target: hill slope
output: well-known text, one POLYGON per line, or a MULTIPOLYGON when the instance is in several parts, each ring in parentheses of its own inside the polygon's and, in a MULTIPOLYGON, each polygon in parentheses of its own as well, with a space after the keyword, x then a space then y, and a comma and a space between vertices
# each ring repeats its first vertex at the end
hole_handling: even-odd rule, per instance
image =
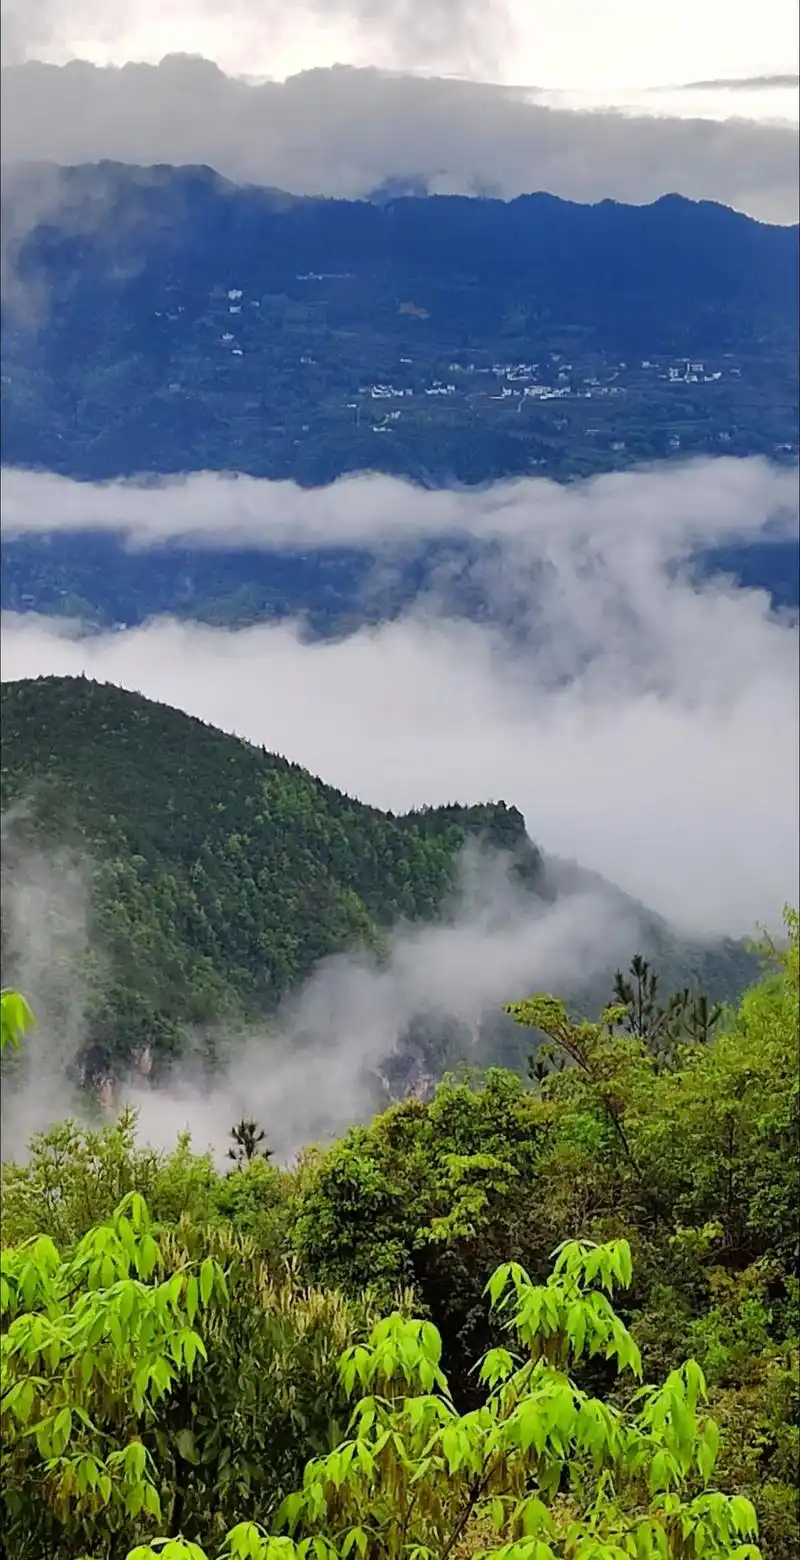
MULTIPOLYGON (((31 876, 44 883, 43 898, 56 891, 41 862, 64 850, 90 864, 88 924, 85 939, 63 940, 89 987, 88 1017, 83 1042, 100 1070, 123 1068, 146 1046, 162 1061, 179 1049, 185 1026, 209 1027, 269 1013, 326 956, 365 944, 380 958, 387 930, 402 918, 414 924, 448 915, 458 880, 460 853, 470 838, 503 854, 518 889, 545 902, 586 888, 549 865, 529 839, 520 812, 503 804, 441 807, 397 818, 354 801, 293 764, 133 693, 81 679, 46 678, 3 685, 2 694, 3 917, 4 979, 10 981, 25 964, 26 940, 40 936, 27 896, 31 876)), ((734 996, 751 974, 750 962, 734 944, 704 950, 675 940, 665 925, 618 894, 615 907, 644 947, 666 962, 670 984, 696 979, 715 995, 734 996)), ((79 894, 60 911, 64 924, 81 922, 79 894)))
POLYGON ((67 847, 91 858, 94 911, 89 942, 115 977, 93 1020, 92 1035, 122 1057, 149 1041, 162 1048, 177 1045, 179 1025, 268 1010, 305 977, 319 959, 362 942, 380 949, 381 931, 403 917, 412 921, 435 916, 455 884, 457 854, 470 835, 515 854, 521 874, 534 883, 542 867, 518 811, 497 807, 445 808, 398 819, 353 801, 296 766, 174 711, 113 687, 82 680, 47 678, 5 685, 2 690, 2 806, 22 803, 17 819, 7 826, 2 867, 7 894, 31 847, 67 847))

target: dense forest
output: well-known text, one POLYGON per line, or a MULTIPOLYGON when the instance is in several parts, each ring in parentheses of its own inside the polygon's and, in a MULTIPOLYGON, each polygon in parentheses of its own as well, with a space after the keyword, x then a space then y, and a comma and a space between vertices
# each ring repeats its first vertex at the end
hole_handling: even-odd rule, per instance
MULTIPOLYGON (((346 796, 292 763, 138 695, 82 678, 41 678, 2 686, 3 921, 3 981, 13 985, 24 968, 30 917, 16 913, 19 889, 30 877, 32 861, 74 862, 87 903, 83 943, 71 946, 67 988, 36 974, 42 1032, 67 1025, 64 1004, 79 977, 85 996, 80 1063, 88 1080, 120 1076, 146 1053, 155 1081, 184 1047, 187 1033, 202 1031, 210 1065, 221 1035, 269 1015, 330 955, 361 948, 380 966, 397 927, 449 922, 459 914, 461 870, 465 846, 501 860, 512 889, 534 908, 590 886, 578 870, 568 880, 529 838, 521 812, 502 801, 437 807, 394 817, 346 796)), ((712 1002, 735 1000, 754 975, 752 957, 738 944, 695 945, 679 937, 658 918, 607 885, 608 911, 630 930, 629 958, 637 949, 657 962, 665 990, 705 990, 712 1002)), ((432 1077, 460 1061, 524 1063, 516 1026, 492 1012, 476 1048, 475 1027, 459 1028, 422 1012, 408 1040, 408 1068, 399 1062, 401 1078, 420 1070, 432 1077)), ((611 991, 614 968, 596 970, 570 997, 595 1015, 611 991)), ((81 907, 73 898, 62 912, 79 922, 81 907)))
MULTIPOLYGON (((8 1560, 459 1560, 793 1560, 797 1553, 798 1381, 798 916, 787 911, 785 943, 764 949, 761 976, 708 1035, 682 1033, 666 1047, 663 1011, 625 979, 598 1024, 577 1023, 553 996, 510 1002, 510 1015, 527 1041, 546 1041, 530 1078, 496 1069, 467 1081, 443 1078, 431 1100, 406 1099, 327 1147, 310 1147, 291 1166, 277 1166, 258 1122, 231 1123, 230 1158, 220 1170, 184 1139, 162 1154, 138 1140, 131 1114, 94 1132, 69 1121, 34 1139, 26 1163, 2 1165, 2 1538, 8 1560)), ((21 995, 2 993, 3 1052, 29 1044, 35 1019, 21 995)))

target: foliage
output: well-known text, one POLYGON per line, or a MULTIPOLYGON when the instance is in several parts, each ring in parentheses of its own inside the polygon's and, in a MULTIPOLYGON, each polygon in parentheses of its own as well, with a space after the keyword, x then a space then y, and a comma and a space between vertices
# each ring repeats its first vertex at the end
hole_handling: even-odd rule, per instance
POLYGON ((34 1024, 33 1014, 25 998, 19 993, 9 990, 3 990, 0 994, 0 1051, 8 1048, 18 1050, 23 1036, 34 1024))
MULTIPOLYGON (((562 1004, 545 997, 514 1006, 515 1014, 567 1060, 560 1072, 548 1067, 536 1092, 528 1093, 505 1074, 489 1074, 475 1089, 444 1083, 430 1103, 408 1101, 348 1136, 310 1164, 295 1197, 295 1242, 310 1270, 322 1280, 356 1288, 368 1275, 406 1278, 442 1329, 452 1383, 461 1400, 473 1402, 469 1368, 477 1352, 499 1341, 478 1313, 478 1295, 503 1251, 539 1277, 552 1244, 575 1232, 600 1240, 629 1234, 638 1270, 625 1312, 652 1375, 676 1369, 688 1338, 731 1422, 730 1451, 738 1485, 755 1500, 764 1486, 772 1487, 769 1554, 789 1560, 797 1538, 787 1451, 797 1433, 796 1294, 791 1280, 798 1246, 797 1071, 797 922, 787 917, 788 948, 771 954, 772 968, 717 1025, 709 1043, 689 1027, 667 1067, 641 1036, 630 1034, 626 1011, 619 1005, 600 1025, 573 1023, 562 1004), (743 1295, 741 1322, 732 1299, 722 1312, 738 1343, 720 1343, 719 1301, 727 1282, 743 1295), (742 1392, 747 1400, 747 1413, 732 1410, 742 1392), (465 1178, 455 1194, 454 1168, 465 1178), (796 1428, 781 1428, 782 1411, 796 1428), (728 1365, 720 1376, 721 1348, 728 1365)), ((594 1373, 598 1391, 609 1385, 594 1373)))
POLYGON ((141 1435, 179 1377, 190 1377, 207 1350, 194 1324, 199 1312, 227 1294, 221 1269, 211 1256, 163 1278, 163 1259, 142 1196, 132 1192, 119 1206, 112 1220, 89 1231, 69 1255, 62 1255, 46 1234, 2 1251, 0 1308, 3 1323, 1 1411, 5 1541, 21 1547, 35 1539, 44 1555, 59 1528, 81 1520, 88 1538, 123 1529, 142 1512, 159 1521, 163 1512, 156 1470, 141 1435))
POLYGON ((691 1038, 707 1043, 723 1016, 724 1009, 721 1003, 710 1005, 705 993, 693 994, 686 987, 670 996, 664 1004, 657 1002, 658 974, 641 955, 636 954, 631 962, 628 979, 618 970, 614 983, 614 1002, 625 1010, 621 1023, 624 1031, 645 1041, 658 1065, 674 1065, 675 1047, 683 1040, 691 1038))
MULTIPOLYGON (((255 1560, 322 1555, 332 1560, 354 1554, 374 1560, 447 1560, 471 1522, 489 1521, 498 1536, 486 1553, 509 1560, 555 1560, 555 1556, 616 1560, 616 1556, 724 1556, 758 1560, 756 1514, 746 1497, 727 1498, 710 1487, 720 1436, 704 1407, 706 1392, 702 1371, 693 1360, 672 1373, 661 1389, 641 1389, 628 1412, 615 1411, 582 1391, 571 1377, 585 1355, 602 1354, 639 1376, 638 1350, 609 1303, 614 1288, 630 1281, 630 1252, 624 1241, 596 1247, 571 1241, 562 1247, 547 1285, 537 1287, 514 1263, 499 1268, 488 1287, 492 1303, 504 1313, 518 1350, 495 1349, 482 1360, 480 1375, 487 1394, 481 1410, 459 1416, 441 1368, 441 1340, 434 1326, 395 1314, 375 1326, 367 1344, 347 1351, 342 1360, 342 1380, 364 1393, 354 1409, 348 1438, 330 1454, 308 1463, 301 1490, 284 1501, 277 1524, 307 1535, 282 1544, 255 1523, 241 1523, 228 1536, 225 1555, 252 1555, 255 1560)), ((141 1546, 128 1560, 151 1560, 154 1546, 141 1546)))
POLYGON ((241 1167, 258 1157, 268 1161, 272 1156, 271 1150, 265 1146, 266 1134, 255 1120, 244 1118, 230 1130, 233 1146, 228 1149, 228 1158, 241 1167))
POLYGON ((119 1553, 108 1536, 161 1514, 175 1530, 221 1536, 245 1500, 267 1515, 299 1478, 306 1456, 334 1445, 344 1426, 347 1406, 337 1376, 341 1350, 370 1323, 370 1308, 306 1288, 288 1275, 273 1280, 251 1243, 224 1226, 204 1232, 183 1223, 155 1232, 141 1194, 130 1193, 106 1224, 93 1227, 65 1257, 46 1234, 3 1250, 3 1378, 4 1532, 20 1560, 82 1556, 92 1544, 103 1556, 119 1553))
POLYGON ((144 1198, 156 1223, 176 1224, 183 1215, 201 1223, 213 1217, 220 1182, 207 1156, 193 1153, 186 1133, 169 1155, 136 1143, 136 1113, 127 1107, 116 1121, 95 1130, 72 1121, 61 1122, 32 1138, 27 1158, 21 1165, 8 1160, 2 1164, 2 1230, 4 1245, 18 1245, 44 1232, 61 1248, 72 1247, 99 1221, 108 1220, 122 1199, 134 1191, 144 1198))
POLYGON ((530 1093, 516 1075, 491 1069, 477 1085, 445 1078, 429 1102, 410 1098, 390 1108, 366 1127, 355 1127, 328 1151, 309 1162, 301 1174, 293 1204, 292 1242, 304 1267, 315 1280, 354 1292, 368 1283, 387 1304, 397 1284, 411 1284, 418 1301, 439 1320, 447 1336, 452 1368, 462 1384, 487 1338, 483 1288, 491 1270, 518 1242, 514 1228, 523 1202, 529 1210, 531 1191, 550 1130, 552 1111, 530 1093))
POLYGON ((410 1099, 286 1171, 256 1152, 221 1173, 183 1141, 171 1155, 138 1146, 131 1116, 96 1133, 66 1123, 37 1138, 26 1166, 3 1166, 2 1347, 3 1534, 10 1560, 103 1560, 253 1556, 258 1560, 473 1560, 482 1554, 520 1560, 739 1556, 789 1560, 797 1553, 798 1359, 798 917, 787 912, 786 946, 768 949, 764 976, 704 1039, 690 1024, 665 1056, 620 1003, 595 1024, 575 1022, 553 997, 530 998, 513 1009, 525 1032, 544 1035, 566 1061, 531 1089, 509 1072, 441 1084, 431 1100, 410 1099))
MULTIPOLYGON (((373 1327, 368 1342, 345 1350, 340 1367, 344 1390, 363 1389, 345 1441, 307 1464, 301 1490, 285 1499, 276 1523, 310 1536, 279 1547, 257 1523, 236 1524, 222 1551, 268 1557, 271 1553, 384 1556, 389 1560, 450 1555, 470 1522, 489 1518, 505 1543, 491 1553, 520 1557, 735 1554, 757 1560, 755 1511, 744 1496, 728 1499, 708 1487, 718 1454, 719 1432, 703 1408, 706 1392, 702 1371, 693 1360, 671 1374, 662 1388, 639 1391, 627 1412, 609 1407, 582 1391, 571 1378, 583 1359, 600 1355, 641 1376, 640 1351, 609 1303, 615 1287, 631 1283, 630 1249, 623 1240, 600 1247, 572 1241, 562 1246, 547 1284, 537 1287, 516 1263, 498 1268, 487 1290, 518 1346, 490 1351, 479 1375, 488 1395, 480 1410, 459 1415, 441 1368, 442 1341, 434 1325, 396 1313, 373 1327)), ((161 1518, 160 1469, 138 1432, 192 1378, 195 1362, 218 1347, 218 1331, 207 1323, 208 1347, 194 1327, 196 1317, 228 1306, 230 1290, 214 1257, 183 1264, 170 1278, 149 1282, 165 1264, 143 1201, 135 1192, 121 1204, 111 1222, 90 1232, 65 1262, 47 1237, 3 1252, 3 1448, 8 1539, 12 1541, 36 1483, 42 1494, 41 1553, 52 1541, 53 1521, 83 1525, 90 1544, 139 1518, 161 1518)), ((193 1466, 202 1460, 193 1423, 155 1436, 159 1452, 193 1466)), ((185 1499, 173 1501, 174 1554, 204 1553, 177 1532, 188 1508, 185 1499)), ((128 1560, 171 1551, 172 1539, 133 1548, 128 1560)), ((209 1495, 224 1506, 224 1469, 215 1467, 209 1495)))

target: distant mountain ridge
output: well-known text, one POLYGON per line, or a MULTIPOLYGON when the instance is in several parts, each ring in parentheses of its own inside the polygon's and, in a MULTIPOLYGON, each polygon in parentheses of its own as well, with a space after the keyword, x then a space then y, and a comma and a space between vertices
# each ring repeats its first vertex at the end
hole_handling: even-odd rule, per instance
POLYGON ((431 196, 347 202, 232 185, 209 169, 100 165, 53 171, 59 193, 15 251, 16 296, 28 289, 44 316, 27 323, 11 289, 3 314, 2 461, 90 478, 199 469, 229 469, 319 484, 352 469, 383 469, 438 483, 483 481, 540 467, 562 477, 630 460, 713 444, 719 430, 727 435, 726 453, 769 451, 794 439, 797 231, 760 224, 727 208, 668 195, 648 206, 578 205, 541 192, 506 202, 477 197, 431 196), (408 394, 394 402, 395 423, 377 417, 365 389, 389 382, 408 394), (677 389, 668 366, 713 356, 715 369, 701 361, 702 391, 677 389), (496 367, 533 365, 525 384, 492 383, 496 367), (761 411, 745 413, 741 375, 758 379, 761 411), (624 400, 628 436, 615 436, 624 400))
MULTIPOLYGON (((13 284, 3 305, 0 446, 4 463, 100 482, 208 469, 323 486, 348 473, 379 470, 433 489, 535 474, 565 481, 695 455, 761 455, 794 466, 797 459, 797 230, 766 226, 721 206, 668 195, 648 206, 580 205, 543 193, 503 200, 376 191, 373 202, 318 199, 232 184, 209 169, 104 165, 39 171, 41 219, 13 253, 13 284)), ((324 625, 364 619, 359 594, 364 558, 289 560, 217 552, 179 558, 176 546, 132 559, 114 538, 81 535, 78 514, 74 534, 2 539, 3 608, 76 613, 98 623, 135 622, 166 610, 222 622, 246 622, 300 612, 324 625)), ((774 548, 739 551, 730 564, 746 585, 768 583, 778 604, 796 600, 795 562, 774 548)), ((0 192, 6 217, 15 203, 10 173, 0 192)))
MULTIPOLYGON (((529 838, 522 814, 502 802, 478 806, 441 806, 397 817, 353 800, 289 762, 133 693, 84 679, 47 677, 2 687, 3 979, 9 982, 31 967, 26 948, 31 916, 19 924, 14 908, 35 864, 55 851, 89 863, 90 907, 86 945, 74 956, 88 995, 80 1052, 91 1071, 122 1072, 146 1052, 162 1069, 181 1051, 185 1030, 223 1032, 272 1013, 322 961, 339 952, 363 948, 381 964, 393 926, 446 922, 459 880, 459 860, 468 841, 504 861, 518 892, 540 907, 596 889, 599 881, 548 860, 529 838)), ((608 905, 643 951, 656 956, 668 989, 685 984, 704 986, 712 998, 735 997, 752 976, 754 963, 738 945, 726 942, 707 947, 678 938, 663 921, 606 885, 608 905)), ((505 1034, 495 1014, 479 1050, 444 1014, 434 1024, 423 1011, 413 1036, 412 1057, 432 1071, 455 1059, 512 1060, 518 1036, 505 1034)), ((77 967, 38 973, 42 989, 27 991, 52 1027, 66 1022, 68 1000, 74 1004, 77 967)), ((595 1001, 609 995, 612 969, 595 986, 595 1001)), ((59 913, 80 920, 80 905, 71 902, 59 913)))

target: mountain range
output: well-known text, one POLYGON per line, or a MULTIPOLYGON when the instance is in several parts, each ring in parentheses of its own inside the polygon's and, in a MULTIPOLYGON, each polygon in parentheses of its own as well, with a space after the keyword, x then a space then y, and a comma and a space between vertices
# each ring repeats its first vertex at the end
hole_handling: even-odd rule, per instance
MULTIPOLYGON (((715 998, 734 998, 753 976, 754 960, 738 943, 693 943, 601 879, 548 857, 532 842, 520 811, 503 802, 430 807, 400 817, 379 811, 319 781, 299 766, 134 693, 88 680, 49 677, 2 686, 3 980, 23 983, 45 1026, 65 1030, 80 1007, 79 1067, 85 1076, 119 1076, 146 1057, 158 1076, 179 1058, 189 1035, 200 1036, 213 1065, 224 1035, 281 1018, 315 972, 337 967, 336 956, 348 955, 376 974, 392 970, 399 937, 412 951, 426 932, 469 929, 464 968, 492 960, 491 948, 528 926, 531 979, 561 978, 565 963, 542 968, 535 927, 555 909, 564 913, 564 933, 576 943, 571 959, 573 995, 595 1010, 610 998, 616 953, 626 962, 638 950, 656 959, 666 991, 689 984, 715 998), (603 932, 590 956, 579 951, 588 898, 597 899, 603 932), (46 957, 29 897, 41 881, 50 919, 46 957)), ((465 1011, 455 972, 450 996, 430 987, 431 965, 406 999, 392 1065, 406 1084, 414 1069, 435 1073, 453 1062, 520 1061, 518 1029, 499 1018, 503 1000, 519 994, 479 984, 472 1010, 465 1011)), ((380 1003, 400 1001, 390 979, 380 1003)), ((292 1036, 302 1043, 302 1008, 292 1036)))
MULTIPOLYGON (((371 201, 317 200, 230 184, 207 168, 135 168, 111 163, 70 169, 15 170, 40 190, 40 218, 17 243, 2 312, 2 462, 91 482, 130 478, 145 482, 185 471, 232 471, 314 487, 354 471, 381 471, 433 488, 544 474, 563 481, 700 454, 761 455, 792 466, 797 460, 797 230, 763 225, 723 207, 667 196, 649 206, 579 205, 539 193, 507 202, 478 198, 381 195, 371 201)), ((305 549, 303 554, 164 546, 131 553, 118 535, 81 530, 79 500, 72 531, 3 536, 2 608, 77 616, 99 625, 136 624, 159 612, 236 624, 305 613, 316 632, 332 631, 402 607, 429 576, 437 558, 423 549, 389 601, 365 603, 372 562, 369 551, 305 549)), ((771 591, 775 605, 797 605, 797 542, 785 540, 717 549, 699 562, 771 591)), ((9 174, 2 195, 10 214, 15 187, 9 174)))
POLYGON ((502 201, 462 197, 409 197, 376 202, 317 200, 230 184, 208 169, 101 165, 50 172, 50 210, 14 248, 14 276, 3 313, 2 453, 5 464, 43 467, 82 479, 214 468, 323 484, 350 470, 378 469, 428 482, 480 482, 540 468, 564 478, 678 452, 769 453, 796 444, 797 231, 761 224, 723 207, 668 195, 649 206, 579 205, 543 193, 502 201))

